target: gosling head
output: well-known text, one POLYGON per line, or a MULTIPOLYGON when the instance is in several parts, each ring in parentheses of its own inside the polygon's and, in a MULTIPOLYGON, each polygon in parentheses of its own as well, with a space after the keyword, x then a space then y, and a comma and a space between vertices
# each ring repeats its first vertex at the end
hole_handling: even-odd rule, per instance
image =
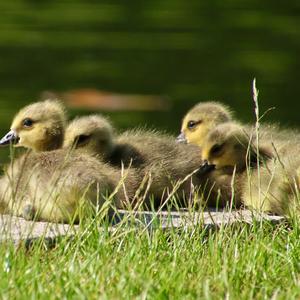
POLYGON ((24 147, 38 151, 48 151, 60 148, 62 146, 66 121, 65 109, 62 103, 57 100, 44 100, 46 101, 37 102, 29 105, 21 109, 14 118, 10 130, 0 141, 0 145, 6 145, 12 143, 17 147, 24 147))
POLYGON ((205 139, 201 151, 203 160, 208 162, 209 165, 214 165, 216 169, 222 169, 225 171, 231 171, 235 168, 236 172, 241 172, 245 170, 247 166, 252 167, 257 167, 257 161, 263 162, 273 157, 272 150, 266 145, 259 145, 259 156, 257 153, 257 149, 251 137, 246 132, 244 128, 238 124, 230 122, 219 125, 215 128, 211 130, 205 139))
MULTIPOLYGON (((203 160, 207 161, 209 165, 214 165, 216 169, 222 169, 231 171, 235 168, 238 173, 246 169, 247 165, 257 162, 257 160, 255 148, 249 137, 241 126, 235 123, 227 122, 219 125, 214 129, 209 132, 203 144, 202 151, 202 156, 203 160)), ((262 150, 262 157, 266 153, 262 150)))
POLYGON ((94 155, 100 155, 106 157, 110 156, 114 148, 113 135, 114 137, 114 129, 109 120, 102 116, 98 115, 91 115, 93 116, 79 117, 73 120, 68 126, 65 133, 65 137, 63 147, 66 148, 72 148, 84 151, 94 155))
POLYGON ((177 142, 193 143, 201 147, 205 138, 209 131, 218 125, 230 121, 232 118, 232 114, 229 108, 221 103, 211 101, 207 102, 200 103, 195 106, 187 113, 182 122, 181 133, 177 138, 177 142))

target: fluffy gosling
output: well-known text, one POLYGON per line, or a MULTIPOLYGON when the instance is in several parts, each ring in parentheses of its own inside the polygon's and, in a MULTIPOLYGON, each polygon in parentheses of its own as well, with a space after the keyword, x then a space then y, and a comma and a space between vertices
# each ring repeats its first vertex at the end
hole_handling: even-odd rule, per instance
POLYGON ((82 153, 70 153, 64 150, 53 150, 61 147, 63 141, 65 126, 65 113, 62 105, 59 101, 47 100, 29 105, 19 111, 13 121, 10 132, 1 140, 0 144, 4 145, 14 142, 17 147, 21 146, 35 150, 23 155, 9 164, 4 175, 0 180, 0 205, 1 211, 15 215, 22 216, 28 219, 34 218, 41 220, 67 222, 78 219, 78 208, 82 203, 101 206, 104 200, 104 196, 110 193, 123 181, 122 187, 116 192, 115 203, 117 207, 125 207, 134 197, 136 180, 134 172, 128 171, 128 177, 123 178, 121 171, 82 153))
POLYGON ((181 133, 177 138, 177 142, 191 143, 197 145, 201 147, 204 140, 210 130, 219 124, 227 122, 232 120, 232 113, 230 109, 226 106, 218 102, 211 101, 209 102, 205 102, 199 103, 187 112, 183 119, 181 129, 181 133))
POLYGON ((23 147, 31 149, 37 152, 44 151, 48 151, 60 148, 63 142, 66 123, 65 109, 61 102, 57 100, 44 100, 46 101, 37 102, 29 105, 21 109, 14 118, 10 130, 0 141, 0 145, 6 145, 12 143, 17 147, 23 147))
POLYGON ((241 125, 230 122, 218 125, 215 129, 210 131, 203 144, 202 153, 203 159, 207 161, 209 165, 213 165, 215 167, 215 171, 211 173, 210 179, 214 182, 216 188, 220 190, 221 195, 224 197, 235 194, 235 201, 237 205, 241 205, 242 191, 242 186, 246 176, 246 172, 247 167, 252 168, 256 168, 258 161, 258 156, 260 162, 270 159, 272 155, 268 148, 260 147, 259 150, 259 157, 257 154, 257 149, 241 125))
MULTIPOLYGON (((140 182, 145 176, 151 179, 151 184, 149 188, 149 195, 153 195, 156 200, 160 203, 161 199, 171 191, 176 183, 183 180, 198 169, 202 163, 200 152, 198 146, 178 144, 175 142, 173 137, 153 131, 141 130, 136 130, 128 131, 118 136, 114 136, 114 130, 109 120, 98 115, 78 118, 69 124, 66 130, 64 145, 65 148, 73 147, 78 151, 88 152, 93 155, 99 156, 106 161, 115 166, 120 168, 122 162, 126 167, 130 166, 137 169, 140 175, 140 182)), ((180 187, 177 194, 182 194, 189 195, 191 191, 191 180, 186 180, 180 187)), ((206 185, 206 179, 197 174, 191 179, 197 187, 206 185)))

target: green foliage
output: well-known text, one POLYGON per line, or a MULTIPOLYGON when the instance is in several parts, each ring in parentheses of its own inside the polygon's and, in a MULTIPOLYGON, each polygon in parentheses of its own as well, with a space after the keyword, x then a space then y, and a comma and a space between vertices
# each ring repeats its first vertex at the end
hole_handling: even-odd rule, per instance
POLYGON ((298 1, 282 2, 250 0, 241 2, 236 0, 216 1, 179 0, 151 1, 86 1, 82 0, 70 1, 55 1, 18 0, 14 1, 1 1, 0 38, 1 69, 0 76, 0 97, 1 105, 0 118, 1 133, 5 132, 15 111, 30 101, 35 101, 43 90, 53 90, 59 92, 79 88, 94 88, 125 93, 160 94, 169 96, 174 105, 169 112, 152 113, 114 114, 113 119, 122 127, 134 126, 145 123, 177 132, 181 118, 186 110, 199 100, 217 99, 222 100, 233 107, 244 121, 253 119, 249 105, 251 96, 249 90, 253 75, 258 78, 262 91, 262 111, 272 106, 278 107, 270 116, 270 120, 288 121, 292 124, 298 124, 299 74, 300 30, 299 5, 298 1))

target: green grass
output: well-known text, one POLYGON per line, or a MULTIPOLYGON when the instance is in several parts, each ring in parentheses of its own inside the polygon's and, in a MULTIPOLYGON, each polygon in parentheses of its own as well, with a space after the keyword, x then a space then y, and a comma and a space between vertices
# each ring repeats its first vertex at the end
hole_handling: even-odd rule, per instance
POLYGON ((116 232, 109 232, 106 226, 98 222, 88 221, 74 239, 63 239, 52 250, 37 244, 30 251, 23 248, 14 249, 8 245, 0 245, 0 289, 2 299, 90 299, 202 299, 270 299, 296 299, 300 297, 300 241, 299 237, 300 227, 294 223, 292 230, 284 224, 275 226, 268 223, 223 228, 217 231, 203 231, 201 227, 196 226, 188 230, 163 232, 160 228, 150 232, 125 226, 120 226, 116 232), (85 231, 86 225, 90 225, 89 230, 85 231))

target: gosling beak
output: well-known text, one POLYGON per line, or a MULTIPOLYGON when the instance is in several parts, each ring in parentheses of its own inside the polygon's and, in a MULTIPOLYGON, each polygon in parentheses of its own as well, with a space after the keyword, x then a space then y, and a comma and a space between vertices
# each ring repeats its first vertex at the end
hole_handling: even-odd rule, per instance
POLYGON ((204 160, 203 164, 200 167, 197 173, 197 174, 202 175, 204 175, 215 169, 215 165, 214 164, 210 164, 207 160, 204 160))
POLYGON ((178 143, 187 143, 187 140, 185 135, 184 132, 182 132, 177 136, 176 141, 178 143))
POLYGON ((2 146, 10 144, 10 143, 15 144, 19 141, 19 138, 14 130, 10 130, 0 141, 0 146, 2 146))

